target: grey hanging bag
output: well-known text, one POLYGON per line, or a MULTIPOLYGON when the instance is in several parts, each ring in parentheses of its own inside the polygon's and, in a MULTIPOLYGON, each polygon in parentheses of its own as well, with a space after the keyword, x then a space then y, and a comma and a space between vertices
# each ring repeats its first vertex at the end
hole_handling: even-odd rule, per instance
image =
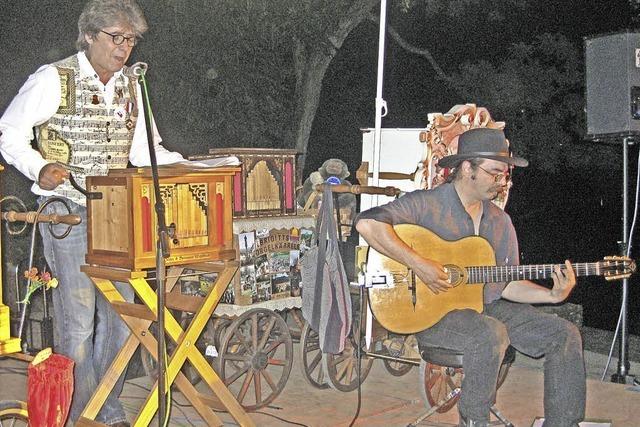
POLYGON ((320 208, 317 215, 316 228, 318 243, 305 254, 301 261, 302 267, 302 312, 303 316, 314 330, 319 334, 319 344, 322 352, 336 354, 342 352, 344 348, 344 343, 351 329, 351 299, 349 291, 349 285, 340 253, 336 220, 334 213, 333 195, 329 184, 325 184, 320 208))

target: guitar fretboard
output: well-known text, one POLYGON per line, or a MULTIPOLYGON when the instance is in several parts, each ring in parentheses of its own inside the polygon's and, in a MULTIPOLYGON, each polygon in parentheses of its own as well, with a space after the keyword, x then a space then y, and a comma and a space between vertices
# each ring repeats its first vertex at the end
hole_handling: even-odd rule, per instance
MULTIPOLYGON (((473 266, 465 268, 468 275, 467 283, 486 283, 507 282, 515 280, 530 280, 551 278, 554 269, 558 264, 541 264, 539 265, 496 266, 473 266)), ((602 275, 606 271, 611 271, 611 265, 607 264, 603 270, 602 262, 595 262, 591 263, 572 263, 576 276, 602 275)), ((561 268, 565 268, 564 264, 560 264, 561 268)))

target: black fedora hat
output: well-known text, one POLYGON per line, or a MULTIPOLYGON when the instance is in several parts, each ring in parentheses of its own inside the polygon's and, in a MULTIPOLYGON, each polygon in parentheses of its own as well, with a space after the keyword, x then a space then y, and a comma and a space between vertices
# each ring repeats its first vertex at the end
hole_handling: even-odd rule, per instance
POLYGON ((474 158, 485 158, 500 161, 512 165, 522 167, 528 166, 528 161, 523 158, 511 156, 505 136, 502 130, 486 128, 474 128, 463 133, 459 136, 458 145, 458 149, 456 154, 443 157, 438 162, 438 166, 443 167, 452 168, 457 166, 460 162, 474 158))

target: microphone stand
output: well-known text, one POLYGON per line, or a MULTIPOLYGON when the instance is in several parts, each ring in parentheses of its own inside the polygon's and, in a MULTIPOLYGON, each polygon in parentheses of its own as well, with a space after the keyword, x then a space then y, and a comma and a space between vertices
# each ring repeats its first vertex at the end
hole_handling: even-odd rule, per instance
POLYGON ((134 74, 138 75, 142 92, 144 116, 145 118, 148 146, 154 191, 155 201, 154 205, 157 221, 156 263, 157 327, 157 352, 158 358, 157 362, 158 370, 158 425, 162 427, 166 416, 166 363, 165 356, 166 352, 165 335, 165 320, 164 309, 165 305, 166 275, 164 259, 170 256, 170 252, 168 243, 169 233, 166 223, 165 208, 160 191, 158 168, 153 138, 153 117, 148 96, 148 91, 145 77, 146 67, 140 67, 137 72, 134 66, 134 74))

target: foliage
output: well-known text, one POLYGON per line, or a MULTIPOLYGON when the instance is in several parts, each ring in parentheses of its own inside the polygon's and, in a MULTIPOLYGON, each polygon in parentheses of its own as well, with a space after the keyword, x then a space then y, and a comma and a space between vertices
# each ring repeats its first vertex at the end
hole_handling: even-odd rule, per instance
POLYGON ((594 163, 594 159, 616 158, 610 155, 611 147, 589 144, 584 141, 585 122, 583 88, 584 73, 582 56, 578 48, 563 35, 555 34, 542 34, 529 43, 515 43, 509 48, 507 57, 492 61, 484 60, 462 64, 459 72, 453 73, 453 80, 467 99, 472 99, 480 105, 490 106, 492 112, 507 122, 507 133, 514 142, 517 153, 534 160, 541 169, 552 170, 562 165, 587 166, 594 163))
POLYGON ((290 145, 297 130, 295 120, 301 85, 297 80, 299 71, 295 62, 295 50, 300 44, 314 51, 329 52, 337 49, 331 36, 354 2, 345 0, 306 0, 295 3, 287 0, 230 0, 189 2, 172 0, 146 4, 153 14, 154 27, 161 28, 173 45, 143 45, 139 48, 149 56, 160 57, 163 52, 177 52, 178 59, 163 65, 158 78, 174 80, 161 83, 174 89, 172 94, 161 95, 161 103, 169 102, 189 112, 181 122, 182 133, 189 133, 198 128, 201 137, 217 145, 277 147, 285 149, 288 141, 290 145))
MULTIPOLYGON (((357 24, 359 14, 370 13, 377 2, 370 0, 306 0, 294 3, 288 0, 201 0, 197 1, 163 0, 142 2, 152 25, 149 38, 161 37, 163 42, 139 46, 144 57, 160 58, 170 52, 177 56, 158 66, 156 78, 161 79, 159 86, 172 89, 156 95, 160 105, 176 105, 179 117, 163 117, 159 123, 167 123, 175 139, 187 135, 210 146, 243 146, 305 149, 318 104, 326 67, 339 49, 349 30, 342 28, 349 22, 357 24)), ((531 3, 527 0, 504 0, 489 6, 477 0, 391 0, 389 22, 416 46, 433 48, 463 101, 487 106, 494 115, 506 121, 516 149, 536 162, 552 168, 565 161, 568 153, 578 154, 577 164, 587 163, 607 148, 574 143, 583 137, 582 61, 577 44, 560 35, 545 34, 528 43, 517 42, 518 31, 511 31, 512 23, 531 3), (415 13, 430 18, 430 31, 421 31, 415 13), (461 53, 451 55, 452 43, 468 59, 463 64, 446 61, 459 58, 461 53), (452 31, 451 23, 459 24, 460 30, 452 31)), ((179 151, 203 153, 203 148, 185 145, 179 151)), ((445 106, 460 101, 444 101, 445 106)), ((433 98, 444 94, 429 94, 433 98)))

